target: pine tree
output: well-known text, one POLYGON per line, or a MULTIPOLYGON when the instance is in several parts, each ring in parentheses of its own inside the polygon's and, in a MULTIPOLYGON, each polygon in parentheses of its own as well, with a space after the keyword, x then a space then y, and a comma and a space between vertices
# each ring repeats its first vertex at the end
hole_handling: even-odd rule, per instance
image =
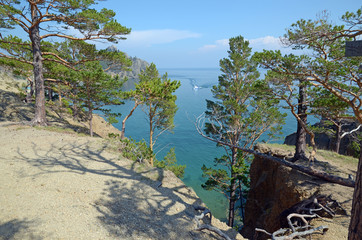
POLYGON ((234 224, 236 201, 241 197, 242 193, 237 194, 237 188, 241 185, 240 189, 247 187, 248 183, 248 168, 251 158, 247 153, 238 150, 238 147, 245 148, 252 148, 262 135, 268 131, 271 135, 280 129, 280 124, 284 121, 283 116, 278 110, 277 106, 278 102, 269 96, 268 87, 265 81, 259 79, 259 73, 257 69, 257 63, 251 60, 251 49, 248 42, 243 37, 239 36, 229 40, 229 45, 228 58, 220 59, 220 67, 223 74, 219 78, 218 85, 212 87, 213 97, 217 100, 207 100, 206 122, 203 135, 208 138, 216 142, 225 149, 225 155, 215 159, 215 163, 216 169, 203 166, 204 177, 208 178, 203 187, 209 190, 215 190, 220 191, 225 194, 229 201, 229 206, 228 225, 232 227, 234 224))
MULTIPOLYGON (((131 95, 136 98, 133 99, 143 106, 143 110, 146 114, 149 127, 149 146, 152 152, 158 136, 166 131, 171 131, 174 127, 174 119, 177 109, 176 101, 177 97, 173 94, 180 86, 180 82, 175 80, 168 79, 167 73, 160 77, 155 64, 151 63, 139 76, 140 80, 138 84, 136 84, 135 89, 131 95)), ((150 159, 150 164, 153 165, 153 158, 150 159)))
POLYGON ((23 30, 29 39, 26 43, 16 41, 16 37, 9 35, 4 38, 1 34, 0 43, 9 43, 10 47, 3 48, 0 57, 14 60, 32 65, 35 85, 35 115, 32 124, 41 125, 46 125, 45 106, 45 95, 43 71, 43 62, 49 60, 68 66, 70 64, 53 52, 46 52, 42 51, 42 47, 46 39, 67 39, 83 41, 84 40, 103 39, 115 42, 120 39, 124 39, 123 36, 130 33, 130 29, 123 26, 114 19, 115 14, 112 10, 104 9, 98 11, 90 7, 99 1, 93 0, 74 0, 36 1, 0 0, 0 28, 11 29, 17 28, 23 30), (11 50, 11 45, 23 46, 31 50, 33 56, 31 60, 22 58, 11 50), (77 34, 82 34, 82 37, 78 37, 77 34))
MULTIPOLYGON (((285 44, 296 49, 307 49, 310 54, 301 56, 296 64, 297 68, 289 68, 288 62, 291 59, 275 52, 263 56, 267 57, 264 61, 265 66, 276 70, 283 75, 288 75, 297 78, 302 78, 315 87, 322 87, 328 91, 341 101, 347 104, 355 119, 362 125, 361 71, 362 57, 357 57, 345 58, 345 49, 346 41, 351 41, 362 35, 361 25, 362 21, 362 7, 355 12, 348 12, 341 17, 346 25, 336 25, 331 23, 327 14, 323 14, 318 19, 312 20, 301 19, 289 27, 283 39, 285 44)), ((361 150, 352 205, 351 220, 349 231, 349 239, 357 240, 362 238, 362 179, 362 152, 361 150)))
POLYGON ((108 122, 112 123, 116 122, 114 117, 119 117, 121 114, 113 113, 108 109, 104 106, 115 105, 119 105, 124 103, 121 100, 122 88, 124 81, 121 81, 118 76, 111 76, 105 73, 101 65, 97 62, 90 62, 85 64, 84 69, 77 74, 78 78, 76 87, 77 91, 76 97, 79 104, 81 108, 86 110, 87 116, 89 123, 90 135, 93 136, 93 127, 92 123, 93 117, 93 113, 97 110, 103 112, 107 118, 108 122))

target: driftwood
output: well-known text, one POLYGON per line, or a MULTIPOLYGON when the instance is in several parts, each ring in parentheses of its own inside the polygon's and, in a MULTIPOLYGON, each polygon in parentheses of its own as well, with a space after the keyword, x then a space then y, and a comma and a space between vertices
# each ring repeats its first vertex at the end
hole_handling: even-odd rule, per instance
POLYGON ((293 239, 297 237, 303 237, 322 230, 322 234, 323 233, 328 230, 328 226, 323 226, 315 227, 311 226, 307 219, 317 218, 321 218, 322 220, 327 221, 315 212, 317 212, 322 215, 323 214, 333 218, 337 209, 341 208, 339 203, 331 198, 330 196, 320 195, 315 194, 309 198, 302 201, 287 209, 280 214, 281 226, 282 228, 272 233, 270 233, 263 229, 257 228, 256 227, 255 231, 264 233, 270 236, 274 240, 286 240, 293 239), (333 210, 329 205, 333 204, 333 210))
POLYGON ((331 198, 331 196, 313 194, 310 198, 301 201, 289 208, 285 210, 281 213, 279 217, 280 221, 280 226, 283 228, 288 227, 293 230, 294 225, 299 224, 299 226, 303 225, 305 226, 307 222, 304 217, 317 217, 325 221, 329 221, 322 217, 326 217, 333 218, 338 210, 341 213, 346 215, 346 211, 341 207, 339 203, 331 198), (297 221, 292 226, 290 218, 297 217, 297 221))
POLYGON ((196 230, 199 231, 206 229, 210 231, 214 232, 227 240, 231 240, 231 238, 219 229, 215 227, 208 224, 201 224, 200 220, 201 221, 208 213, 210 217, 210 222, 212 218, 212 215, 210 211, 210 210, 204 207, 198 206, 194 206, 195 210, 202 210, 203 212, 199 215, 195 215, 194 219, 195 219, 197 225, 196 230))
POLYGON ((328 227, 326 226, 321 226, 314 228, 305 230, 306 228, 307 227, 302 227, 296 228, 296 231, 291 233, 288 235, 283 235, 290 231, 290 229, 280 229, 274 232, 275 233, 270 233, 266 231, 263 229, 256 228, 255 231, 260 232, 262 232, 270 236, 272 240, 289 240, 305 236, 315 233, 321 230, 324 231, 321 233, 323 233, 328 230, 328 227), (304 231, 299 231, 299 230, 303 230, 304 231))

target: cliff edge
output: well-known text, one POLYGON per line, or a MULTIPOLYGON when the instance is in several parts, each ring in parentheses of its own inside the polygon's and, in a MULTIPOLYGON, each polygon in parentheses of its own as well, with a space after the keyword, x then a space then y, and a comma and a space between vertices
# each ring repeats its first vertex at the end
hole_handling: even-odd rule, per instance
MULTIPOLYGON (((0 239, 203 239, 224 239, 218 235, 207 230, 197 231, 194 217, 201 213, 194 208, 203 204, 196 194, 171 172, 139 164, 121 157, 116 140, 105 139, 109 133, 119 133, 117 129, 107 124, 100 116, 94 119, 94 129, 97 137, 87 137, 87 123, 75 121, 62 110, 51 104, 47 108, 47 116, 50 126, 44 127, 30 127, 23 123, 30 120, 33 114, 33 105, 22 102, 17 92, 21 79, 15 80, 5 73, 0 71, 0 226, 0 239)), ((211 224, 220 229, 233 239, 243 239, 235 230, 228 227, 217 219, 212 218, 211 224)), ((204 218, 205 223, 210 224, 210 219, 204 218)))
MULTIPOLYGON (((267 235, 263 233, 255 232, 255 228, 260 228, 269 232, 273 232, 283 227, 281 223, 285 220, 282 212, 290 208, 296 204, 317 194, 328 196, 339 203, 341 207, 331 222, 324 222, 320 220, 313 220, 312 224, 315 226, 326 225, 330 228, 324 235, 313 235, 313 239, 323 239, 327 240, 340 239, 347 239, 350 216, 353 188, 330 183, 297 171, 277 163, 256 156, 250 168, 251 185, 245 209, 245 224, 241 234, 248 239, 266 239, 267 235)), ((358 160, 353 158, 344 156, 331 152, 321 150, 318 152, 317 159, 314 164, 314 168, 325 171, 331 174, 347 177, 351 175, 355 176, 358 160)), ((286 159, 293 156, 293 147, 282 145, 267 145, 257 145, 257 150, 263 153, 286 159)), ((309 163, 303 162, 297 162, 298 164, 305 165, 309 163)))

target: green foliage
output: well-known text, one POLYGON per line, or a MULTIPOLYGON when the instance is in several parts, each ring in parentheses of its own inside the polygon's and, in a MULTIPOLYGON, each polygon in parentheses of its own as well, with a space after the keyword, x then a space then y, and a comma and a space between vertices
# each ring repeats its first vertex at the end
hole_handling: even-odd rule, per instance
MULTIPOLYGON (((36 108, 33 124, 46 124, 45 113, 44 79, 43 74, 45 70, 44 76, 52 78, 62 82, 65 79, 71 79, 67 82, 72 82, 73 72, 64 68, 74 70, 79 67, 78 64, 84 64, 85 61, 96 61, 95 56, 104 55, 96 51, 94 45, 86 44, 84 40, 104 39, 114 43, 125 38, 124 36, 130 33, 131 29, 124 27, 115 20, 115 14, 113 10, 103 9, 99 11, 91 7, 100 1, 93 0, 75 0, 53 1, 37 1, 33 2, 12 0, 8 1, 0 0, 0 28, 10 29, 19 28, 24 30, 29 38, 27 42, 17 37, 9 35, 0 38, 0 59, 4 59, 0 64, 13 65, 14 71, 18 71, 30 78, 29 67, 34 67, 34 77, 36 92, 37 91, 35 108, 36 108), (83 36, 72 35, 70 29, 78 30, 83 36), (51 39, 52 43, 57 39, 62 39, 60 43, 50 44, 46 39, 51 39), (64 43, 70 45, 70 48, 65 47, 59 49, 64 43), (53 78, 54 74, 61 75, 60 79, 53 78), (57 31, 54 31, 54 25, 58 25, 57 31), (74 40, 61 42, 68 39, 74 40), (29 65, 25 67, 19 65, 29 65)), ((64 90, 69 92, 72 87, 70 84, 64 90)), ((126 62, 123 55, 123 59, 118 58, 122 63, 126 62)), ((63 89, 59 89, 59 95, 63 89)))
POLYGON ((358 158, 360 155, 361 150, 361 146, 360 141, 361 143, 362 139, 359 139, 359 141, 353 141, 348 145, 348 149, 352 154, 353 157, 358 158))
MULTIPOLYGON (((139 83, 135 85, 135 90, 130 91, 124 95, 126 99, 131 99, 143 106, 143 110, 146 114, 149 125, 150 137, 149 146, 152 151, 155 143, 158 136, 165 131, 171 131, 174 127, 173 121, 177 110, 176 101, 177 97, 173 93, 180 87, 180 83, 181 82, 169 79, 166 72, 161 78, 155 64, 151 63, 139 76, 140 79, 139 83), (158 131, 156 137, 153 136, 156 130, 158 131)), ((153 166, 153 157, 150 162, 153 166)))
POLYGON ((146 111, 149 119, 149 121, 153 123, 153 127, 152 132, 156 129, 163 130, 170 130, 174 128, 173 120, 177 109, 175 102, 177 97, 173 93, 178 89, 180 85, 180 81, 173 81, 170 79, 168 79, 167 73, 160 77, 157 69, 156 68, 155 64, 151 63, 139 76, 140 80, 136 87, 135 94, 147 109, 146 111))
POLYGON ((120 80, 117 75, 113 77, 105 73, 101 65, 97 62, 88 62, 82 67, 81 71, 77 72, 77 81, 74 86, 77 90, 76 99, 81 108, 87 109, 88 117, 90 121, 92 118, 93 111, 98 110, 102 112, 106 116, 106 120, 112 123, 117 123, 116 117, 120 117, 120 114, 111 112, 110 110, 103 107, 111 105, 120 105, 124 103, 121 100, 122 88, 124 81, 120 80))
POLYGON ((144 140, 137 142, 133 139, 132 138, 128 138, 126 139, 120 140, 123 145, 122 152, 123 157, 134 161, 143 162, 146 160, 148 160, 152 157, 154 157, 154 155, 144 140))
POLYGON ((108 136, 108 138, 117 139, 121 138, 119 137, 121 136, 117 133, 109 133, 108 136))
MULTIPOLYGON (((207 110, 205 113, 207 120, 204 131, 206 135, 218 142, 218 146, 223 146, 227 153, 220 158, 215 158, 214 162, 216 168, 202 167, 203 175, 207 180, 202 186, 208 190, 216 190, 225 194, 228 198, 230 203, 230 207, 229 211, 236 211, 233 207, 237 199, 241 197, 243 193, 237 190, 238 186, 241 185, 244 192, 248 188, 249 162, 249 155, 236 149, 236 147, 247 148, 252 148, 262 135, 267 133, 272 137, 279 133, 284 122, 285 115, 281 114, 278 109, 278 105, 279 101, 273 97, 266 81, 259 79, 260 74, 257 69, 257 64, 251 56, 251 49, 248 42, 243 37, 239 36, 229 40, 229 45, 228 58, 220 59, 220 66, 222 74, 219 78, 218 85, 212 87, 212 91, 213 95, 216 100, 207 100, 207 110)), ((233 226, 233 219, 229 219, 229 226, 233 226)))
POLYGON ((214 158, 214 166, 219 166, 220 165, 224 167, 217 169, 203 165, 202 169, 203 173, 203 177, 208 178, 206 182, 201 186, 207 190, 214 190, 219 191, 229 196, 231 191, 230 184, 232 182, 241 184, 246 192, 249 188, 250 184, 249 172, 252 159, 251 160, 249 156, 245 156, 242 151, 238 150, 237 160, 235 165, 230 166, 230 160, 228 155, 224 155, 219 158, 214 158), (231 177, 230 173, 230 169, 233 174, 231 177))
POLYGON ((172 147, 170 150, 164 158, 164 159, 160 161, 156 160, 154 162, 154 166, 160 168, 161 168, 172 171, 177 177, 182 178, 183 178, 184 174, 184 171, 186 167, 186 165, 179 165, 178 166, 174 147, 173 149, 172 147))
MULTIPOLYGON (((329 16, 325 14, 314 20, 306 20, 302 19, 291 25, 284 37, 285 41, 288 45, 298 49, 305 48, 309 49, 309 56, 302 56, 308 61, 302 61, 296 65, 301 71, 296 71, 293 69, 284 69, 282 73, 287 73, 295 78, 301 78, 305 79, 318 88, 322 87, 324 92, 318 93, 325 96, 327 102, 321 103, 327 105, 326 107, 330 108, 333 115, 336 108, 341 110, 343 115, 347 105, 353 112, 355 117, 362 123, 362 115, 360 105, 362 100, 360 92, 361 80, 360 76, 361 72, 360 66, 362 63, 362 57, 355 57, 349 58, 345 57, 345 49, 346 41, 350 41, 357 36, 362 34, 360 28, 361 13, 362 9, 358 9, 355 14, 347 12, 341 19, 347 23, 348 27, 341 25, 335 25, 329 20, 329 16), (329 96, 334 95, 334 99, 329 96), (341 102, 345 102, 344 106, 341 102)), ((279 68, 284 60, 276 64, 272 61, 267 61, 269 65, 275 68, 279 68)))

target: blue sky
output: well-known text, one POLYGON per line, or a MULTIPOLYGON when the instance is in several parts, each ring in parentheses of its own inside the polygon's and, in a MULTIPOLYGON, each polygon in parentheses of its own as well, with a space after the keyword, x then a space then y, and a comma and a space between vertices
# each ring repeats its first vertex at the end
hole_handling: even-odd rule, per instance
MULTIPOLYGON (((132 33, 126 39, 117 44, 118 48, 131 56, 136 56, 150 62, 154 62, 158 68, 185 67, 218 67, 219 59, 225 57, 228 46, 227 38, 241 35, 250 41, 254 50, 259 51, 263 49, 277 49, 281 47, 277 39, 284 34, 287 27, 301 18, 308 19, 315 19, 316 15, 324 10, 328 10, 333 21, 338 24, 340 16, 347 11, 355 11, 362 6, 362 2, 358 0, 305 0, 301 1, 289 0, 258 0, 254 1, 232 0, 184 0, 180 1, 174 0, 158 0, 154 1, 146 0, 131 0, 127 1, 113 0, 99 2, 98 7, 110 8, 116 12, 116 19, 123 25, 132 28, 132 33)), ((99 47, 103 47, 100 43, 99 47)))

